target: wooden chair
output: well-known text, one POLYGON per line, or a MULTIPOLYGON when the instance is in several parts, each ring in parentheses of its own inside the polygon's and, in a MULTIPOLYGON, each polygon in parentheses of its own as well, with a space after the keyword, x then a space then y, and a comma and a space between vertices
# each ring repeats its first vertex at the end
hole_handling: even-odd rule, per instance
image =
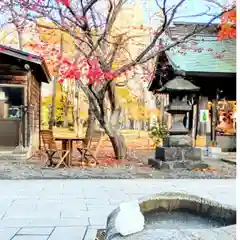
POLYGON ((43 149, 46 153, 47 155, 47 159, 45 163, 44 162, 44 166, 48 165, 49 166, 55 166, 55 168, 57 168, 62 164, 64 164, 67 168, 68 166, 65 161, 70 152, 67 150, 58 149, 57 146, 56 142, 54 138, 53 131, 51 130, 40 130, 41 138, 42 136, 43 146, 44 144, 43 149), (56 153, 59 160, 57 164, 54 163, 53 158, 56 153), (49 165, 48 163, 49 161, 49 165))
POLYGON ((90 139, 87 145, 83 145, 79 147, 77 147, 77 149, 79 152, 81 156, 81 161, 89 161, 89 158, 93 158, 96 162, 97 161, 96 157, 103 141, 104 135, 104 133, 99 131, 96 131, 90 139))

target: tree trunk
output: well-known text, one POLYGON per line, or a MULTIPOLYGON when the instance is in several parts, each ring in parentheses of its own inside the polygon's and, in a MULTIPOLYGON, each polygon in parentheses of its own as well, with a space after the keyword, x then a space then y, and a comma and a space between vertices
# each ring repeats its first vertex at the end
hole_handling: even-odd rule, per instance
POLYGON ((95 128, 96 118, 93 110, 91 106, 91 102, 89 101, 88 117, 87 124, 87 129, 85 135, 84 145, 87 145, 93 133, 95 128))
POLYGON ((74 126, 75 128, 76 133, 77 137, 82 136, 82 129, 80 119, 80 111, 81 97, 79 91, 77 94, 77 105, 76 109, 77 107, 76 112, 76 125, 74 126))
POLYGON ((55 76, 53 79, 53 88, 52 101, 52 105, 50 118, 49 125, 49 129, 52 129, 55 124, 56 107, 56 87, 57 79, 55 76))
POLYGON ((63 107, 64 116, 63 127, 66 128, 68 127, 68 105, 65 101, 65 103, 63 107))
MULTIPOLYGON (((110 97, 109 98, 111 105, 112 115, 111 113, 110 119, 108 118, 106 109, 104 108, 104 104, 106 104, 103 97, 99 97, 97 101, 96 97, 92 95, 94 94, 89 93, 85 88, 82 88, 88 97, 89 103, 88 115, 87 130, 85 135, 85 139, 84 144, 88 142, 90 137, 95 129, 95 119, 97 119, 103 129, 104 129, 110 140, 115 154, 115 158, 118 159, 122 159, 126 158, 127 154, 127 148, 124 139, 119 130, 119 129, 114 126, 113 123, 117 125, 117 120, 120 115, 121 112, 120 107, 117 103, 115 94, 113 91, 109 93, 110 97)), ((110 90, 113 90, 112 86, 110 90)))
POLYGON ((114 125, 114 128, 119 129, 120 127, 120 121, 119 121, 121 113, 121 109, 120 105, 117 105, 113 111, 110 118, 110 122, 113 127, 114 125))
POLYGON ((124 138, 121 134, 119 130, 111 125, 111 123, 105 122, 102 125, 111 142, 114 152, 116 159, 122 159, 126 158, 127 154, 127 148, 125 143, 124 138))
POLYGON ((20 30, 18 30, 17 26, 16 29, 17 27, 18 41, 19 49, 22 50, 23 50, 23 42, 22 39, 23 41, 22 36, 22 31, 20 30))

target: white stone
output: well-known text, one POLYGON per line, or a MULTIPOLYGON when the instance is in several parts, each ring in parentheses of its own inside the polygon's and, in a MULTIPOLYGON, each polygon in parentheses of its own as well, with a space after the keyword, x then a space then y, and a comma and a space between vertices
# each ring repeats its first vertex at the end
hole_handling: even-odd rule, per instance
POLYGON ((221 154, 221 152, 222 152, 220 147, 209 147, 208 150, 210 157, 214 158, 215 159, 219 159, 221 154))
POLYGON ((125 203, 121 203, 120 206, 120 210, 115 220, 115 228, 117 232, 124 236, 125 236, 139 232, 143 230, 144 228, 144 217, 140 210, 139 206, 138 201, 133 201, 131 202, 125 203))

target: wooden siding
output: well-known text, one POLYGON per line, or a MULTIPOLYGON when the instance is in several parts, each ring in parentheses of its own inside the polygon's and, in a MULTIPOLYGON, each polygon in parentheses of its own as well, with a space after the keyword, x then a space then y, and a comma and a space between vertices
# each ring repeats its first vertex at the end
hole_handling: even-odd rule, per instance
POLYGON ((30 144, 32 148, 32 151, 35 151, 39 149, 40 137, 40 128, 41 118, 40 114, 41 96, 41 83, 39 83, 33 75, 29 75, 28 87, 29 91, 29 102, 28 100, 29 109, 28 114, 29 124, 28 126, 30 134, 30 144))
POLYGON ((39 143, 40 135, 39 137, 40 127, 40 115, 41 93, 41 84, 30 72, 24 76, 14 76, 15 72, 11 75, 0 75, 0 83, 10 87, 20 85, 24 87, 24 104, 29 106, 29 108, 25 116, 24 125, 24 132, 25 130, 24 139, 24 143, 26 147, 31 147, 31 153, 39 149, 39 143))

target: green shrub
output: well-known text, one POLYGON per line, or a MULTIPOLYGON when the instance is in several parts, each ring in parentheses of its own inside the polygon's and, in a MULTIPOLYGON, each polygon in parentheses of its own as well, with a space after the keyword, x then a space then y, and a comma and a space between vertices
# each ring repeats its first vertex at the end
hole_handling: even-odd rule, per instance
POLYGON ((150 128, 149 135, 151 137, 157 147, 160 143, 162 143, 164 139, 168 136, 168 129, 166 123, 162 121, 157 121, 159 122, 155 122, 155 124, 150 128))

